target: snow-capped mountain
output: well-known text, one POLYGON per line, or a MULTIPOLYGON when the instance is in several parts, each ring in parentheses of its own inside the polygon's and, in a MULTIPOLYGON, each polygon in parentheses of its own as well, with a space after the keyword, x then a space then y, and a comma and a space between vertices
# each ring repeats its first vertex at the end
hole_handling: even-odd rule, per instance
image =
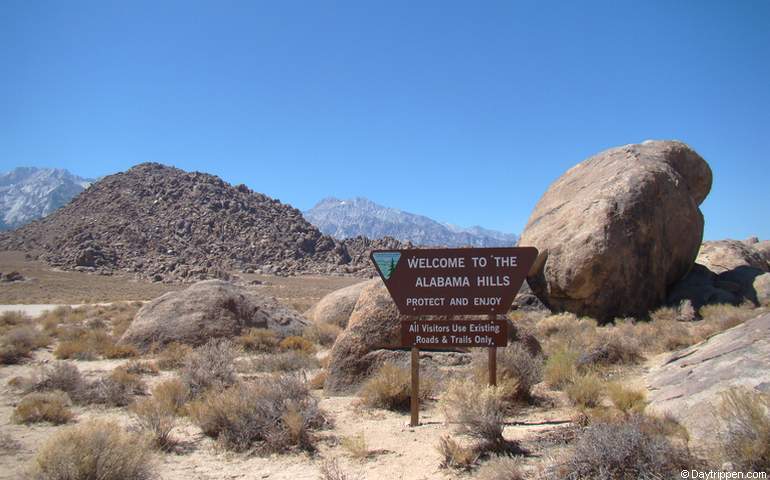
POLYGON ((501 246, 514 246, 518 239, 516 235, 486 229, 476 226, 468 228, 462 228, 436 221, 428 217, 382 206, 362 197, 345 200, 330 197, 322 200, 311 209, 303 213, 306 219, 324 233, 339 239, 354 237, 360 235, 375 239, 387 236, 421 245, 457 247, 462 246, 486 247, 501 246))
POLYGON ((63 169, 28 167, 19 167, 9 172, 0 174, 0 230, 14 229, 34 220, 45 216, 69 202, 72 198, 88 187, 93 180, 81 178, 63 169))

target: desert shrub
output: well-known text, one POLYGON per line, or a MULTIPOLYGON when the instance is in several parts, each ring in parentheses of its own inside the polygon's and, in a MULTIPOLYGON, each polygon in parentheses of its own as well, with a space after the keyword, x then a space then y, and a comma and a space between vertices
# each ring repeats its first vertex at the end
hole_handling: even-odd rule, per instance
POLYGON ((236 343, 242 346, 244 350, 251 352, 264 353, 269 353, 274 352, 278 349, 279 340, 275 332, 269 329, 255 328, 251 328, 245 333, 236 338, 236 343))
POLYGON ((56 390, 66 392, 73 398, 77 396, 84 388, 85 382, 79 370, 72 362, 60 361, 43 368, 36 380, 32 382, 31 390, 38 391, 52 391, 56 390))
POLYGON ((479 453, 474 446, 465 446, 448 436, 442 436, 436 448, 442 459, 440 465, 443 468, 452 468, 468 470, 475 464, 479 457, 479 453))
POLYGON ((211 340, 204 345, 195 349, 186 359, 180 373, 182 381, 186 384, 192 396, 196 397, 209 388, 220 389, 233 385, 237 380, 234 362, 238 353, 233 343, 228 340, 211 340))
POLYGON ((184 382, 177 378, 173 378, 160 382, 154 386, 151 393, 153 398, 165 409, 172 412, 177 415, 183 414, 185 405, 190 397, 189 390, 184 382))
MULTIPOLYGON (((390 410, 408 410, 410 406, 411 392, 411 373, 409 368, 391 363, 385 363, 363 384, 358 394, 361 404, 373 408, 382 408, 390 410)), ((433 395, 434 383, 430 376, 421 374, 420 379, 419 399, 424 400, 433 395)))
POLYGON ((481 480, 524 480, 519 461, 514 458, 506 456, 496 456, 487 462, 480 468, 476 479, 481 480))
POLYGON ((54 351, 54 356, 59 359, 91 360, 97 359, 96 353, 91 348, 87 341, 80 339, 73 340, 67 340, 60 342, 54 351))
POLYGON ((212 390, 198 400, 191 403, 188 408, 193 419, 200 427, 206 435, 217 439, 225 448, 236 451, 243 451, 254 448, 258 450, 280 452, 296 447, 303 449, 313 449, 313 440, 309 431, 322 427, 326 421, 315 400, 302 380, 293 375, 275 375, 261 380, 258 384, 250 383, 240 383, 224 390, 212 390))
POLYGON ((314 390, 323 389, 328 375, 328 370, 321 370, 316 374, 308 380, 308 387, 314 390))
POLYGON ((305 338, 298 336, 289 336, 280 341, 279 348, 283 350, 289 350, 300 351, 309 355, 315 354, 316 349, 315 345, 310 341, 305 338))
POLYGON ((104 330, 81 330, 79 329, 72 332, 72 338, 68 335, 59 335, 68 339, 60 341, 54 352, 55 357, 61 359, 93 360, 101 356, 106 356, 108 352, 115 356, 112 358, 126 358, 120 355, 125 355, 137 352, 129 347, 125 350, 121 347, 116 346, 113 338, 104 330))
POLYGON ((31 318, 22 312, 16 311, 7 311, 0 314, 0 336, 18 327, 26 326, 28 327, 32 325, 31 318))
POLYGON ((574 351, 566 348, 562 348, 552 353, 546 361, 544 369, 544 377, 546 382, 552 387, 558 389, 562 389, 570 383, 576 375, 577 371, 576 365, 579 355, 574 351))
POLYGON ((611 402, 616 408, 624 413, 642 413, 647 405, 645 392, 639 390, 629 389, 618 383, 612 383, 607 386, 607 394, 611 402))
POLYGON ((146 443, 136 435, 124 432, 116 423, 98 421, 90 422, 68 428, 53 435, 41 448, 35 457, 32 477, 36 480, 62 480, 85 479, 114 480, 148 480, 153 477, 151 462, 151 453, 146 443))
POLYGON ((351 476, 345 473, 343 469, 339 465, 337 459, 333 458, 322 462, 320 466, 320 472, 322 480, 358 480, 360 476, 351 476))
MULTIPOLYGON (((512 401, 530 401, 532 388, 543 379, 544 362, 542 355, 532 355, 528 349, 520 343, 515 342, 497 350, 497 363, 498 385, 507 391, 506 398, 512 401)), ((479 382, 486 382, 488 378, 488 363, 486 351, 483 355, 475 354, 473 360, 473 369, 479 382)))
POLYGON ((329 346, 333 345, 337 337, 342 332, 341 328, 336 325, 327 323, 314 323, 303 330, 303 337, 313 343, 328 347, 329 346))
POLYGON ((580 367, 597 365, 635 364, 644 359, 641 351, 641 345, 633 329, 623 328, 625 321, 617 320, 618 325, 614 326, 602 327, 599 331, 596 339, 586 352, 579 357, 577 362, 580 367))
POLYGON ((691 468, 696 463, 686 447, 672 443, 665 436, 657 434, 654 429, 646 428, 647 419, 639 415, 633 415, 620 422, 595 422, 583 430, 578 437, 573 452, 551 472, 553 478, 567 478, 579 480, 612 479, 678 478, 681 470, 691 468))
POLYGON ((159 370, 154 362, 146 361, 140 361, 132 360, 125 365, 119 368, 125 369, 128 373, 139 375, 159 375, 159 370))
POLYGON ((578 321, 577 317, 573 314, 564 312, 546 317, 537 322, 536 327, 536 332, 539 338, 544 338, 550 337, 559 333, 573 330, 578 321))
POLYGON ((132 374, 122 369, 117 368, 110 374, 87 384, 78 398, 79 402, 91 404, 99 404, 118 407, 130 404, 134 395, 142 395, 146 393, 146 385, 138 375, 132 374))
POLYGON ((734 464, 737 470, 770 472, 770 395, 744 388, 733 388, 722 393, 719 413, 724 425, 724 431, 720 438, 723 451, 726 459, 734 464))
POLYGON ((49 422, 55 425, 68 423, 74 416, 69 407, 71 402, 66 393, 58 391, 53 392, 31 393, 24 397, 16 407, 12 416, 12 420, 16 423, 22 423, 26 424, 42 422, 49 422))
POLYGON ((440 401, 440 407, 447 421, 456 424, 458 432, 469 436, 479 441, 477 451, 492 451, 499 452, 509 449, 502 435, 504 426, 505 414, 509 408, 504 397, 504 392, 496 387, 488 386, 481 387, 474 381, 465 379, 451 381, 440 401))
POLYGON ((678 320, 678 313, 676 307, 667 306, 663 306, 650 313, 650 321, 657 321, 672 322, 678 320))
POLYGON ((33 350, 47 346, 50 342, 50 337, 39 331, 34 327, 30 325, 16 326, 6 331, 4 335, 0 338, 0 364, 16 364, 28 357, 33 350))
POLYGON ((286 372, 318 368, 319 363, 316 358, 301 351, 289 350, 291 351, 269 354, 260 354, 250 358, 237 362, 238 370, 242 372, 286 372))
POLYGON ((122 345, 115 344, 105 347, 103 354, 104 358, 111 359, 133 358, 139 355, 138 350, 134 346, 128 345, 122 345))
POLYGON ((578 375, 573 379, 572 383, 567 386, 565 390, 569 399, 577 406, 585 408, 594 408, 600 404, 604 387, 603 383, 599 377, 592 372, 582 374, 578 375))
POLYGON ((738 325, 758 314, 753 310, 753 305, 746 305, 736 306, 728 304, 715 304, 713 305, 705 305, 700 308, 699 312, 701 317, 707 322, 712 323, 717 326, 714 330, 718 331, 722 331, 738 325))
POLYGON ((169 450, 174 444, 171 438, 171 432, 175 425, 176 421, 176 409, 170 404, 153 396, 154 397, 138 400, 130 406, 130 411, 139 427, 141 431, 147 433, 152 439, 154 447, 163 450, 169 450))
POLYGON ((340 444, 343 449, 347 451, 350 456, 358 460, 362 460, 370 456, 371 453, 368 447, 364 434, 362 433, 355 435, 341 438, 340 444))
POLYGON ((156 357, 156 364, 160 370, 173 370, 182 368, 187 357, 193 351, 191 347, 177 342, 172 342, 165 347, 156 357))

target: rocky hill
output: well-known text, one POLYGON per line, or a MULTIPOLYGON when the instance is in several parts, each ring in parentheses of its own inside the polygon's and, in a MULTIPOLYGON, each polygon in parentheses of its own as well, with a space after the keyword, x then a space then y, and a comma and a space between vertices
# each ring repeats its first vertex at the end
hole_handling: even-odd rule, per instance
POLYGON ((373 248, 393 248, 400 244, 391 238, 373 242, 361 237, 343 242, 324 235, 305 220, 299 210, 256 192, 243 185, 233 186, 212 175, 196 172, 189 173, 175 168, 152 163, 138 165, 125 172, 105 177, 97 182, 67 205, 49 216, 0 236, 0 248, 7 250, 23 250, 52 265, 62 268, 108 273, 118 269, 156 280, 189 281, 215 277, 226 278, 233 271, 282 274, 317 273, 357 274, 363 276, 371 273, 367 251, 373 248))
POLYGON ((92 180, 82 178, 74 175, 66 170, 60 169, 28 167, 20 167, 8 172, 0 174, 0 230, 13 229, 45 216, 66 204, 75 196, 81 192, 91 184, 92 180))
POLYGON ((357 236, 364 236, 370 238, 381 238, 387 236, 421 245, 456 247, 465 246, 483 247, 512 246, 518 241, 516 235, 485 229, 477 226, 466 229, 438 222, 428 217, 382 206, 362 197, 346 200, 341 200, 331 197, 322 200, 311 209, 303 213, 305 217, 322 232, 338 239, 344 239, 357 236))

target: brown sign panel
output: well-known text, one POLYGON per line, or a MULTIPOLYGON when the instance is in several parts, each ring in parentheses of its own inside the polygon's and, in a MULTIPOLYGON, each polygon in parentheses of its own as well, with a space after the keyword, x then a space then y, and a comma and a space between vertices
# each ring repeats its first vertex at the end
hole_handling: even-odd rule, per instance
POLYGON ((401 345, 407 347, 418 347, 422 349, 439 349, 455 347, 503 347, 507 345, 507 320, 481 320, 475 321, 471 320, 443 321, 415 321, 401 321, 401 345))
POLYGON ((514 298, 536 258, 538 253, 534 247, 503 247, 495 248, 378 250, 371 253, 371 258, 390 294, 402 315, 456 315, 503 314, 509 310, 514 298))

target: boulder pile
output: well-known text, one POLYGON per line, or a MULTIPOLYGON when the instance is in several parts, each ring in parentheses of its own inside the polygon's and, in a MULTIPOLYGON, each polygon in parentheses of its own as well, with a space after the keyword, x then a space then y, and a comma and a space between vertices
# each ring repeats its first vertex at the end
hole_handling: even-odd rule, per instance
POLYGON ((0 249, 24 251, 54 266, 64 269, 109 273, 120 270, 155 280, 191 282, 209 278, 228 278, 231 272, 249 272, 284 275, 303 273, 369 275, 374 273, 367 256, 370 249, 399 247, 400 243, 392 239, 372 241, 361 237, 340 242, 324 235, 304 219, 300 211, 277 200, 252 191, 244 185, 233 186, 215 176, 197 172, 188 172, 155 163, 144 163, 123 172, 103 178, 73 199, 69 204, 50 215, 14 231, 0 235, 0 249))

